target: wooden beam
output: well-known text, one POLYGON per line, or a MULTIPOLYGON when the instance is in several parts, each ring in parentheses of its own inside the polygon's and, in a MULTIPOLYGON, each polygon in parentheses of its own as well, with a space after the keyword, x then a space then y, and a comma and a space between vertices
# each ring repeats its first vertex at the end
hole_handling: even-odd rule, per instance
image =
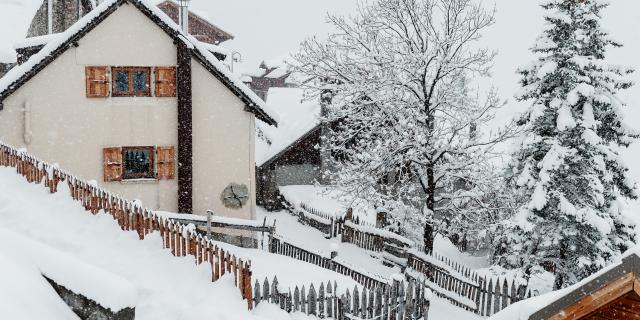
POLYGON ((549 318, 551 320, 561 320, 580 319, 589 314, 612 302, 627 293, 632 291, 636 277, 635 273, 631 272, 619 278, 603 288, 584 298, 549 318))
POLYGON ((193 213, 193 151, 192 142, 193 138, 192 107, 192 86, 191 51, 184 42, 180 41, 177 44, 177 73, 176 78, 177 82, 178 118, 178 213, 193 213))

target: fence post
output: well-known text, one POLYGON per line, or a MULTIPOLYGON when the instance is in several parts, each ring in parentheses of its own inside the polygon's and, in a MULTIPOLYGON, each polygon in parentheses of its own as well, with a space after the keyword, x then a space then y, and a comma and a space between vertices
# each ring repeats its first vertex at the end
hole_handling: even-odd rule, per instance
POLYGON ((211 210, 207 210, 207 221, 206 236, 209 240, 211 237, 211 226, 213 211, 211 210))

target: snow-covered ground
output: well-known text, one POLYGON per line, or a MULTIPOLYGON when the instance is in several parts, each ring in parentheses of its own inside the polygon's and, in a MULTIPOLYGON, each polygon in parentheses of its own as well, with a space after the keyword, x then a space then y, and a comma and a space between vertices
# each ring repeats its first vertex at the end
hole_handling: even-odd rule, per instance
MULTIPOLYGON (((262 304, 252 312, 246 310, 246 302, 241 299, 239 291, 233 284, 233 279, 227 276, 214 283, 210 282, 210 272, 206 264, 197 267, 190 257, 172 257, 167 250, 161 249, 161 238, 155 233, 141 242, 134 232, 122 232, 111 217, 105 214, 91 215, 69 197, 66 185, 62 184, 59 192, 51 195, 40 185, 27 184, 12 168, 0 168, 0 237, 9 237, 15 233, 63 253, 117 275, 133 285, 137 292, 136 319, 293 319, 298 320, 315 319, 299 313, 287 314, 274 305, 262 304)), ((54 319, 78 319, 65 306, 45 280, 38 275, 43 271, 36 269, 28 256, 16 256, 17 250, 6 250, 10 243, 0 247, 0 278, 3 284, 11 284, 11 290, 0 290, 0 315, 12 315, 11 319, 31 319, 54 315, 54 319)), ((277 275, 282 287, 336 280, 342 288, 352 288, 356 283, 351 279, 313 265, 259 250, 238 248, 227 244, 220 245, 242 257, 251 259, 254 279, 277 275)), ((260 214, 277 220, 278 231, 314 248, 328 247, 336 241, 324 239, 319 231, 299 224, 287 213, 266 213, 260 209, 260 214)), ((358 262, 363 267, 389 276, 399 270, 383 266, 363 250, 344 243, 340 248, 340 256, 350 262, 358 262)), ((433 298, 430 311, 430 319, 441 319, 446 316, 462 319, 480 319, 480 317, 452 306, 442 299, 433 298)), ((73 267, 68 271, 73 277, 73 267)))
MULTIPOLYGON (((134 232, 122 232, 112 218, 105 214, 91 215, 69 197, 66 185, 61 184, 61 190, 56 194, 50 195, 42 185, 27 184, 23 178, 15 173, 15 169, 0 167, 0 232, 6 229, 47 245, 69 255, 124 278, 134 286, 138 293, 138 301, 136 307, 136 319, 307 319, 301 315, 289 315, 276 308, 264 304, 252 312, 246 311, 246 302, 242 300, 238 289, 234 286, 232 278, 226 277, 212 284, 209 268, 206 264, 196 267, 191 257, 172 257, 167 250, 162 249, 162 242, 158 234, 151 235, 141 242, 134 232)), ((269 254, 263 251, 237 248, 229 245, 222 245, 234 252, 251 258, 254 278, 277 275, 281 284, 303 284, 318 280, 336 280, 346 287, 356 285, 351 279, 312 265, 282 256, 269 254)), ((32 279, 32 286, 12 286, 10 291, 4 284, 1 295, 12 295, 13 299, 0 299, 0 312, 8 312, 17 308, 39 305, 39 302, 23 300, 42 297, 34 293, 33 297, 27 292, 20 291, 33 287, 46 291, 39 280, 32 279)), ((12 259, 7 263, 7 255, 0 251, 0 264, 4 270, 11 271, 23 265, 12 259)), ((43 298, 43 310, 59 308, 59 303, 50 297, 43 298)), ((14 282, 29 276, 28 268, 22 268, 26 273, 17 274, 14 282)), ((32 312, 22 319, 34 319, 32 312)))
POLYGON ((351 197, 346 196, 339 190, 333 187, 329 186, 299 185, 291 185, 287 186, 281 186, 279 189, 283 197, 292 205, 297 208, 302 202, 319 211, 330 216, 341 217, 345 215, 348 208, 353 208, 354 217, 358 217, 361 221, 366 222, 371 224, 375 224, 376 214, 375 210, 362 201, 358 201, 351 197))
POLYGON ((326 239, 321 231, 311 227, 303 225, 298 222, 296 217, 285 211, 275 212, 268 212, 262 208, 258 207, 257 212, 257 218, 261 221, 265 216, 271 225, 275 219, 276 223, 276 234, 283 236, 289 243, 329 256, 330 254, 332 245, 338 244, 338 260, 346 262, 347 264, 380 276, 388 280, 392 275, 400 272, 399 268, 390 268, 383 265, 376 253, 362 249, 352 244, 346 243, 340 243, 340 239, 326 239))
MULTIPOLYGON (((265 217, 271 222, 276 221, 276 232, 289 240, 294 244, 328 254, 333 243, 334 244, 339 243, 338 257, 344 261, 350 264, 388 278, 400 271, 397 267, 391 268, 384 266, 379 258, 376 258, 376 253, 359 248, 352 244, 344 243, 340 243, 338 239, 326 239, 321 232, 316 229, 301 224, 297 222, 297 218, 285 211, 275 212, 268 212, 262 208, 258 207, 257 213, 259 221, 265 217)), ((444 299, 433 297, 429 314, 429 319, 433 319, 437 320, 450 318, 458 320, 473 319, 482 319, 482 317, 454 306, 444 299)), ((459 253, 450 242, 441 239, 435 243, 441 252, 448 252, 454 250, 459 253)), ((472 257, 462 254, 460 255, 469 261, 477 260, 481 258, 472 257)), ((478 266, 484 266, 485 261, 481 263, 476 261, 478 266)))

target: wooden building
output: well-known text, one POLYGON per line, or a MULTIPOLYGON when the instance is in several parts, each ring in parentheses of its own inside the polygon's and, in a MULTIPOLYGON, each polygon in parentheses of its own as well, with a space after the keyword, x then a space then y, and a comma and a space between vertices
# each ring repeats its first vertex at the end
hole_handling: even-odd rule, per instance
POLYGON ((631 253, 619 263, 608 267, 573 286, 557 292, 552 292, 545 295, 525 300, 495 315, 489 319, 568 320, 623 320, 640 319, 640 257, 635 253, 631 253), (518 314, 518 310, 528 310, 537 310, 529 314, 518 314))
POLYGON ((278 127, 265 127, 259 121, 256 125, 258 130, 256 144, 257 203, 269 210, 276 210, 281 208, 278 187, 292 185, 309 185, 322 180, 322 156, 320 150, 322 127, 320 123, 320 105, 318 101, 305 100, 302 88, 270 88, 268 92, 268 103, 274 111, 279 113, 280 119, 278 127))

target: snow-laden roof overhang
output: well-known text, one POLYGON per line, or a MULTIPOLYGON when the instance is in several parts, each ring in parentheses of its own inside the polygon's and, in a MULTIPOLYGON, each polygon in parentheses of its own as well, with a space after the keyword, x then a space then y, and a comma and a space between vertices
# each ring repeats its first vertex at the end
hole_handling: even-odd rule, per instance
POLYGON ((321 109, 319 99, 315 98, 308 99, 304 95, 304 90, 299 88, 270 88, 268 91, 267 101, 268 105, 280 115, 280 125, 276 128, 266 126, 260 122, 255 123, 257 128, 265 137, 256 136, 256 165, 259 167, 268 166, 282 155, 293 148, 298 144, 317 132, 320 128, 320 111, 321 109))
POLYGON ((3 101, 72 46, 77 46, 80 39, 92 30, 125 3, 132 4, 169 35, 175 41, 184 42, 191 51, 193 57, 198 61, 213 75, 245 103, 246 110, 255 114, 257 118, 271 125, 277 126, 277 120, 276 113, 270 110, 266 103, 253 92, 205 47, 193 36, 183 33, 175 22, 148 0, 105 0, 97 7, 75 23, 64 32, 49 40, 45 46, 36 54, 32 56, 24 63, 11 69, 0 81, 0 111, 3 101))
POLYGON ((493 320, 507 320, 516 319, 523 320, 527 319, 530 320, 547 319, 555 315, 610 284, 611 282, 616 280, 629 273, 634 273, 640 276, 640 246, 639 246, 628 251, 622 260, 607 267, 571 286, 557 291, 550 292, 540 296, 530 298, 513 304, 488 319, 493 320))
POLYGON ((44 0, 21 0, 17 1, 0 1, 0 63, 16 63, 16 54, 12 44, 25 38, 27 34, 32 21, 38 9, 42 4, 44 0))

